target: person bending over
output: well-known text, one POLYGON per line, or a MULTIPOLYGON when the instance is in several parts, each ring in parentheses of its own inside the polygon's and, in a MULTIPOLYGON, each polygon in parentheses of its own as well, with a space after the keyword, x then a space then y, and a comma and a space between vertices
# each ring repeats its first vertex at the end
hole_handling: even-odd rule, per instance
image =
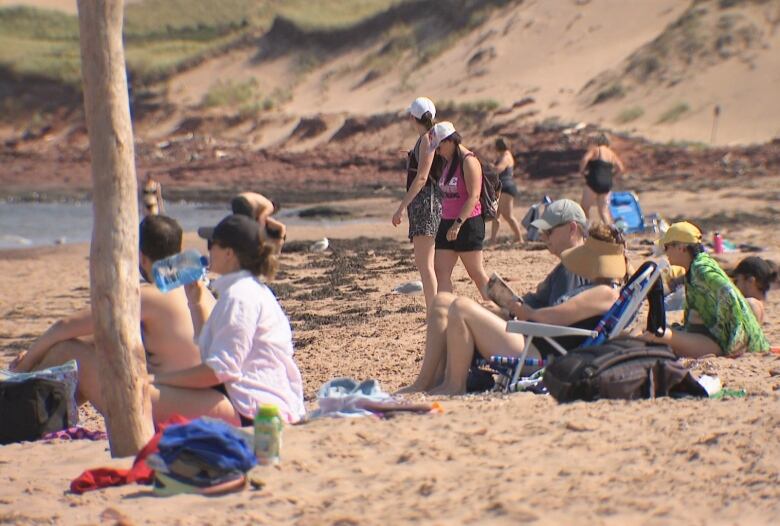
POLYGON ((686 268, 685 287, 686 298, 682 328, 668 328, 660 337, 646 331, 641 337, 648 341, 668 344, 678 356, 696 358, 707 355, 737 356, 745 352, 763 352, 769 350, 769 344, 749 304, 718 264, 704 249, 701 229, 689 222, 678 222, 671 226, 660 240, 670 264, 686 268))
POLYGON ((276 203, 261 194, 253 192, 243 192, 231 200, 231 209, 234 214, 244 215, 250 217, 256 221, 261 225, 261 236, 264 242, 268 242, 279 254, 286 238, 286 227, 283 223, 272 217, 273 213, 278 211, 279 207, 276 203))
MULTIPOLYGON (((422 368, 414 383, 398 392, 429 391, 442 384, 450 354, 473 356, 475 335, 479 331, 481 344, 477 344, 480 353, 516 355, 523 351, 522 336, 506 333, 506 322, 510 313, 496 314, 471 299, 457 297, 449 293, 441 293, 436 296, 433 309, 429 317, 425 353, 422 368)), ((549 204, 541 218, 532 224, 539 230, 550 252, 560 258, 562 254, 583 245, 585 241, 586 219, 581 207, 574 201, 563 199, 549 204)), ((537 287, 536 291, 523 296, 520 303, 514 305, 513 314, 527 320, 531 312, 538 312, 543 317, 554 307, 590 284, 584 276, 576 273, 563 263, 559 263, 537 287)))
MULTIPOLYGON (((215 228, 203 228, 198 231, 208 240, 211 271, 221 275, 214 283, 219 299, 202 327, 196 326, 201 357, 201 364, 183 370, 154 374, 151 397, 156 421, 164 421, 176 412, 190 418, 205 415, 221 418, 232 424, 250 425, 260 405, 273 403, 290 423, 297 421, 305 414, 301 374, 293 358, 292 333, 288 319, 271 290, 262 281, 274 275, 279 260, 274 248, 263 241, 258 223, 247 216, 234 214, 224 218, 215 228)), ((203 298, 203 288, 189 285, 187 289, 189 303, 197 310, 203 298)))
MULTIPOLYGON (((146 281, 140 285, 141 334, 146 354, 147 371, 153 374, 190 367, 200 362, 198 347, 194 342, 193 322, 184 290, 180 288, 162 294, 151 282, 151 267, 154 262, 180 252, 182 243, 182 229, 174 219, 160 215, 146 216, 140 225, 140 271, 146 281)), ((99 390, 99 383, 94 343, 85 337, 91 336, 94 331, 91 309, 86 309, 55 323, 33 343, 29 350, 20 354, 11 366, 14 371, 23 372, 60 365, 74 358, 79 364, 79 399, 84 402, 89 398, 84 394, 99 390)), ((202 316, 207 317, 215 301, 208 291, 203 291, 202 316)))
POLYGON ((732 273, 734 283, 743 295, 753 311, 759 323, 763 325, 765 317, 764 303, 772 283, 777 280, 778 274, 776 265, 771 261, 755 256, 749 256, 740 261, 732 273))

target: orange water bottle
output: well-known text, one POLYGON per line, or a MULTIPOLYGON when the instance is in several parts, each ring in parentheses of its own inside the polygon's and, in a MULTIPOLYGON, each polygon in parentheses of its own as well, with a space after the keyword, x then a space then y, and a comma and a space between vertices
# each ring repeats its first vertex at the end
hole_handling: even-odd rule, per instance
POLYGON ((723 238, 719 232, 715 232, 713 236, 713 243, 714 253, 718 254, 722 254, 724 251, 724 247, 723 238))

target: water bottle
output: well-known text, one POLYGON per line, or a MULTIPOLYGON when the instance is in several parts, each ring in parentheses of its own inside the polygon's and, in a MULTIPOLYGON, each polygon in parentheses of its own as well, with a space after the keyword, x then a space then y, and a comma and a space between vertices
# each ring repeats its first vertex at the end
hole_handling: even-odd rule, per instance
POLYGON ((715 232, 713 236, 713 243, 714 253, 718 254, 722 254, 724 251, 724 244, 722 236, 719 232, 715 232))
POLYGON ((173 289, 199 280, 205 277, 208 263, 208 258, 202 255, 196 250, 189 250, 157 261, 152 265, 152 272, 155 284, 163 292, 167 292, 173 289))
POLYGON ((278 407, 274 405, 261 405, 255 417, 254 424, 254 450, 258 463, 262 465, 267 465, 278 464, 280 461, 280 453, 282 441, 282 436, 283 422, 278 407))
POLYGON ((628 229, 628 225, 627 224, 622 218, 618 218, 615 222, 614 225, 617 230, 618 230, 622 233, 626 233, 628 229))
POLYGON ((542 202, 543 205, 546 206, 552 203, 552 199, 547 195, 544 195, 542 202))

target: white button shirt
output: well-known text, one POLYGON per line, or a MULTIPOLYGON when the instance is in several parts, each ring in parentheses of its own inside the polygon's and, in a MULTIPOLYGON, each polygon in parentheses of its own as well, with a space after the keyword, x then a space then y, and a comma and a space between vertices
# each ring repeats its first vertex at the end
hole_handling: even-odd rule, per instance
POLYGON ((305 414, 301 374, 293 358, 292 331, 287 317, 270 289, 247 271, 240 271, 222 276, 213 283, 219 298, 198 339, 202 360, 225 386, 230 400, 238 412, 246 417, 253 418, 261 404, 275 404, 288 422, 296 422, 305 414))

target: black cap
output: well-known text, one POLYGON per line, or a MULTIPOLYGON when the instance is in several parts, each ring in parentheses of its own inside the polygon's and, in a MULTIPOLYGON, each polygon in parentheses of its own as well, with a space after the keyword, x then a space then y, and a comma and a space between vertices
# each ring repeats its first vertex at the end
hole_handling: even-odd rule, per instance
POLYGON ((216 243, 222 246, 236 250, 256 250, 260 245, 260 239, 259 226, 257 222, 249 217, 243 215, 233 214, 224 218, 214 227, 202 227, 198 229, 198 235, 203 238, 216 243))

